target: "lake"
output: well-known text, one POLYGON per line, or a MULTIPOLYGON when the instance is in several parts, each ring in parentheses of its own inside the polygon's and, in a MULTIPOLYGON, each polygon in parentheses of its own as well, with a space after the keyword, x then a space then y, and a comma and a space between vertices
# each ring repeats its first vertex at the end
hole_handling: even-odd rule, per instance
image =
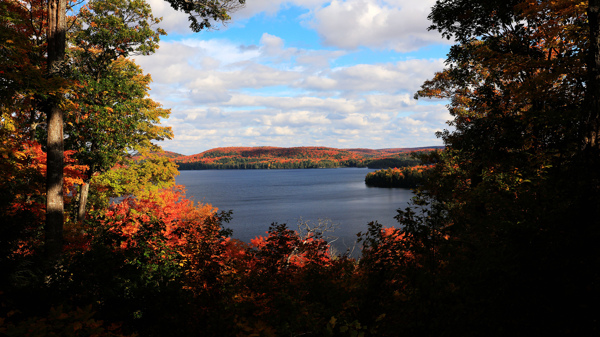
POLYGON ((248 242, 254 237, 265 234, 272 222, 286 223, 290 229, 297 229, 299 220, 315 224, 320 220, 325 220, 338 225, 333 235, 339 239, 333 244, 340 253, 353 246, 358 232, 366 232, 368 222, 376 220, 385 226, 395 226, 397 223, 394 218, 397 209, 406 207, 413 194, 411 190, 396 188, 379 188, 365 186, 364 179, 367 173, 375 170, 364 168, 338 168, 334 169, 251 170, 212 170, 180 171, 180 175, 175 179, 177 183, 186 187, 188 196, 193 200, 211 204, 221 210, 233 210, 233 219, 226 227, 233 229, 233 237, 248 242))

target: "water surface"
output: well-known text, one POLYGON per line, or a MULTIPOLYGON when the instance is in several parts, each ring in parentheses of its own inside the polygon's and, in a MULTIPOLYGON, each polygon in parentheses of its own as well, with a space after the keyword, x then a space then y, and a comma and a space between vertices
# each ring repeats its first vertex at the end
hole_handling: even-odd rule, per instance
POLYGON ((289 228, 296 229, 299 220, 315 223, 320 219, 326 219, 338 225, 334 235, 339 238, 335 245, 338 250, 343 251, 353 246, 357 233, 366 230, 368 223, 375 220, 387 226, 393 226, 397 224, 393 217, 397 214, 396 209, 405 207, 413 194, 409 189, 367 187, 364 182, 365 175, 373 170, 362 168, 339 168, 333 169, 256 170, 212 170, 182 171, 176 179, 177 183, 186 186, 188 196, 197 201, 211 204, 221 210, 233 210, 233 220, 225 226, 233 229, 233 237, 247 242, 258 235, 264 235, 272 222, 287 223, 289 228))

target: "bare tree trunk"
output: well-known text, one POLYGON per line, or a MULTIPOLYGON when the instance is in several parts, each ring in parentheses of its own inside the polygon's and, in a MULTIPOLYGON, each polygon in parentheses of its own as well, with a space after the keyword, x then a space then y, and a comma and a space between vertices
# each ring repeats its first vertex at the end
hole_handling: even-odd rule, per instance
POLYGON ((89 181, 85 181, 83 185, 81 187, 79 199, 78 216, 78 222, 82 223, 85 219, 86 212, 86 208, 87 200, 89 192, 89 181))
MULTIPOLYGON (((45 254, 50 259, 57 258, 60 254, 62 246, 64 215, 63 176, 64 158, 63 113, 59 105, 61 97, 53 97, 48 99, 47 106, 47 125, 48 129, 47 150, 47 207, 45 233, 45 254)), ((48 31, 47 35, 48 45, 48 75, 52 77, 57 75, 61 68, 65 57, 66 39, 66 0, 48 0, 48 31)))

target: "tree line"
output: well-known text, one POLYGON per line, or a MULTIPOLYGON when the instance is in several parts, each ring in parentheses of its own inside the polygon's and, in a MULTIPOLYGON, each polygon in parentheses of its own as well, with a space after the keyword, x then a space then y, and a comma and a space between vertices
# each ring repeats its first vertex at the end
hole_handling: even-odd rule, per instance
POLYGON ((414 166, 402 168, 391 168, 383 169, 368 173, 365 178, 365 183, 370 186, 381 187, 415 188, 425 183, 427 166, 418 166, 414 166))
POLYGON ((209 150, 197 155, 180 157, 174 159, 180 170, 225 169, 293 169, 316 168, 359 167, 368 167, 372 168, 416 166, 421 162, 415 155, 429 151, 425 150, 415 152, 400 149, 396 151, 374 150, 366 152, 319 147, 282 148, 269 147, 243 148, 229 147, 209 150))

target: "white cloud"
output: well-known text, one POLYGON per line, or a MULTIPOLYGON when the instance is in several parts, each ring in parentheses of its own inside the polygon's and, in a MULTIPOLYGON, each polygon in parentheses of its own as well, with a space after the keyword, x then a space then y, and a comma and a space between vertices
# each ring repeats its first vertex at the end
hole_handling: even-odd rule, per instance
POLYGON ((331 63, 340 57, 348 53, 344 51, 316 51, 307 51, 301 54, 297 55, 296 62, 308 71, 311 72, 311 70, 320 69, 329 67, 331 63))
POLYGON ((393 111, 397 110, 402 107, 414 106, 416 103, 409 94, 390 95, 382 94, 375 95, 366 95, 365 98, 366 102, 374 109, 384 111, 393 111))
POLYGON ((147 0, 151 7, 154 16, 163 18, 162 22, 158 26, 162 28, 168 32, 166 33, 187 33, 191 32, 189 25, 188 17, 185 13, 176 11, 172 8, 168 2, 164 0, 147 0))
POLYGON ((188 47, 193 48, 196 57, 203 56, 208 56, 218 61, 224 65, 229 65, 250 60, 259 56, 259 51, 254 48, 245 48, 225 40, 215 39, 203 40, 196 38, 189 38, 177 42, 188 47))
MULTIPOLYGON (((367 117, 362 115, 363 114, 354 113, 356 114, 350 114, 349 116, 342 120, 342 124, 344 127, 348 127, 354 129, 368 126, 369 124, 367 117)), ((354 130, 357 131, 359 130, 354 130)))
POLYGON ((273 116, 266 115, 263 117, 263 121, 264 125, 285 125, 300 126, 323 125, 329 124, 332 122, 327 119, 326 115, 322 113, 318 113, 307 111, 294 111, 292 112, 285 112, 287 113, 280 112, 273 116))
POLYGON ((431 7, 436 0, 424 0, 420 1, 408 0, 398 0, 394 1, 384 0, 333 0, 327 5, 316 10, 311 24, 319 34, 326 45, 349 49, 355 49, 362 46, 379 49, 390 49, 399 52, 413 51, 430 44, 444 42, 437 32, 428 32, 427 28, 430 24, 427 19, 431 7))
MULTIPOLYGON (((406 105, 412 100, 407 94, 411 97, 420 87, 423 82, 432 77, 436 69, 443 69, 443 60, 411 60, 398 62, 394 64, 360 64, 347 67, 332 69, 324 69, 319 76, 305 76, 297 85, 298 87, 317 92, 319 91, 344 92, 350 95, 372 92, 391 94, 404 93, 403 100, 406 105)), ((374 104, 383 104, 382 99, 370 98, 374 104)))
POLYGON ((270 129, 274 135, 277 135, 290 136, 294 135, 294 131, 288 126, 282 127, 276 126, 270 129))
POLYGON ((306 76, 301 82, 301 86, 307 89, 315 91, 323 91, 321 90, 329 91, 338 89, 338 81, 330 78, 325 77, 313 76, 306 76))
MULTIPOLYGON (((436 31, 427 31, 430 22, 426 19, 435 0, 335 0, 331 1, 323 0, 253 0, 246 2, 244 6, 231 14, 232 20, 224 26, 216 23, 215 28, 224 30, 228 26, 243 26, 246 20, 260 13, 264 13, 268 16, 274 16, 283 9, 293 6, 306 10, 303 15, 286 19, 306 23, 317 31, 326 45, 347 49, 355 49, 362 46, 379 49, 390 49, 400 52, 413 51, 428 45, 449 42, 442 39, 436 31)), ((184 13, 176 11, 164 0, 148 0, 156 17, 163 17, 163 21, 158 25, 169 33, 187 34, 191 32, 189 25, 188 16, 184 13)))
POLYGON ((260 41, 263 46, 264 53, 269 56, 278 55, 280 54, 282 50, 284 45, 284 40, 276 36, 266 33, 265 32, 262 36, 260 41))
POLYGON ((222 103, 224 106, 237 107, 267 107, 279 110, 287 111, 298 110, 326 111, 355 112, 361 108, 363 103, 357 100, 351 100, 340 98, 323 98, 308 96, 287 97, 265 96, 258 96, 241 94, 239 95, 234 95, 230 101, 222 103))
POLYGON ((251 17, 259 13, 264 13, 270 16, 274 16, 281 9, 291 5, 303 8, 310 9, 308 10, 319 8, 328 2, 328 0, 247 0, 244 8, 241 9, 232 15, 233 19, 243 19, 251 17))
MULTIPOLYGON (((351 51, 332 48, 324 50, 288 46, 288 41, 274 32, 260 32, 258 45, 242 45, 223 38, 201 40, 197 35, 177 41, 161 42, 161 47, 154 56, 135 58, 145 71, 151 73, 153 78, 151 97, 172 110, 172 114, 165 124, 173 127, 175 138, 162 144, 165 149, 187 154, 194 154, 213 147, 248 145, 304 146, 315 145, 347 147, 370 147, 374 148, 437 145, 442 144, 433 133, 445 127, 444 123, 449 117, 442 101, 413 100, 412 96, 422 83, 444 67, 441 59, 425 59, 348 64, 347 60, 353 56, 351 51), (344 62, 335 62, 343 56, 344 62), (332 68, 336 63, 345 65, 332 68)), ((337 6, 354 10, 362 5, 374 6, 366 17, 359 17, 359 24, 369 26, 379 16, 398 11, 405 1, 400 1, 396 4, 349 0, 323 4, 319 1, 293 2, 298 5, 309 8, 316 18, 337 6)), ((347 37, 347 42, 340 41, 339 48, 370 43, 372 47, 393 48, 367 34, 363 36, 347 37)), ((335 31, 318 30, 324 38, 335 31)), ((391 43, 403 36, 393 36, 386 40, 391 43)), ((286 3, 275 1, 273 7, 277 7, 286 3)), ((410 36, 409 31, 397 35, 410 36)), ((316 22, 317 29, 325 29, 316 22)), ((333 22, 343 18, 332 17, 333 22)))
POLYGON ((243 135, 245 137, 256 137, 261 135, 260 131, 257 128, 251 127, 247 128, 242 130, 244 131, 240 134, 243 135))

